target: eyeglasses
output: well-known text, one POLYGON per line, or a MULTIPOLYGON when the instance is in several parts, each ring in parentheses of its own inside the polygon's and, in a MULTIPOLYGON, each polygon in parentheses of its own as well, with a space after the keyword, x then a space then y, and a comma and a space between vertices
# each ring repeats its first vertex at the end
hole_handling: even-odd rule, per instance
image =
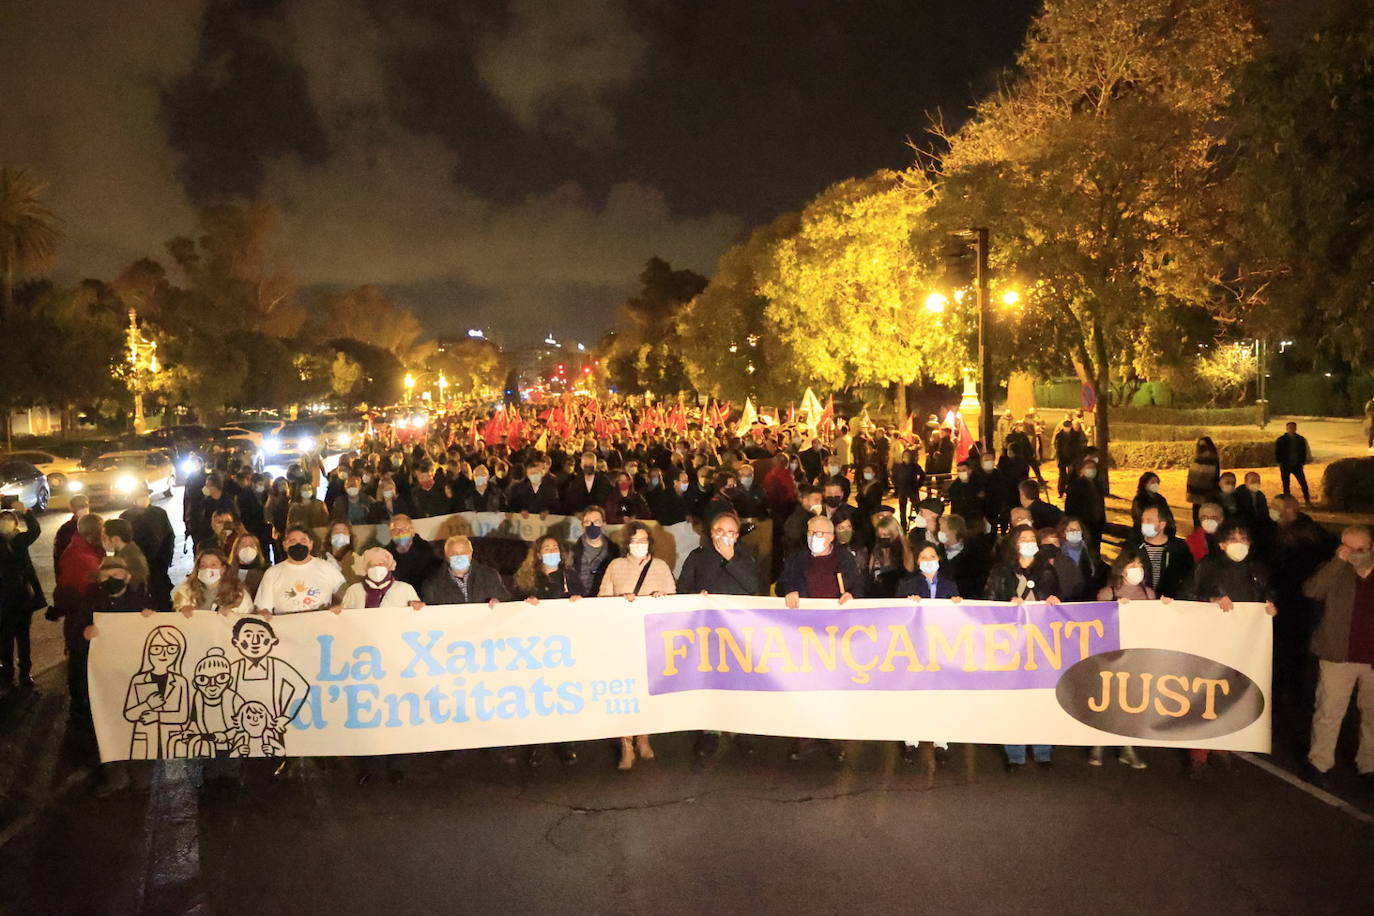
POLYGON ((193 680, 196 686, 203 687, 213 684, 222 685, 226 685, 231 681, 231 676, 228 672, 215 675, 196 675, 193 680))
POLYGON ((150 656, 174 656, 179 654, 179 647, 172 645, 154 645, 149 648, 149 652, 150 656))

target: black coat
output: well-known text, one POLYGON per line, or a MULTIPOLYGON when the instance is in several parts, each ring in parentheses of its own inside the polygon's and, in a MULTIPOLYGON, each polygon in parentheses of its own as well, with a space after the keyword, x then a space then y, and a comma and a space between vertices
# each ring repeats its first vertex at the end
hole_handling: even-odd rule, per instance
POLYGON ((393 543, 386 547, 396 561, 394 577, 413 586, 418 591, 424 583, 442 563, 433 545, 416 533, 409 549, 403 553, 399 552, 393 543))
MULTIPOLYGON (((1146 579, 1144 584, 1154 589, 1158 596, 1172 598, 1181 596, 1184 586, 1193 570, 1194 562, 1191 552, 1184 540, 1171 535, 1166 542, 1160 577, 1158 582, 1154 581, 1152 564, 1148 562, 1144 564, 1146 579)), ((1145 553, 1144 544, 1138 532, 1133 532, 1126 544, 1128 548, 1145 553)))
POLYGON ((563 514, 575 515, 587 507, 594 505, 601 508, 612 493, 612 487, 606 475, 599 472, 594 476, 590 491, 587 486, 584 475, 578 471, 563 484, 560 499, 563 514))
POLYGON ((1181 597, 1188 600, 1209 601, 1223 597, 1239 602, 1261 602, 1272 601, 1276 598, 1267 569, 1259 562, 1249 559, 1237 563, 1224 554, 1206 556, 1195 566, 1181 597))
POLYGON ((1087 535, 1095 542, 1101 539, 1106 522, 1105 503, 1095 481, 1076 475, 1068 485, 1065 503, 1065 514, 1079 519, 1087 529, 1087 535))
POLYGON ((469 603, 485 603, 493 599, 500 601, 510 600, 510 596, 499 574, 494 569, 474 562, 466 575, 466 589, 462 588, 455 582, 446 566, 439 567, 426 579, 419 589, 422 600, 427 604, 442 605, 469 603))
POLYGON ((1022 571, 1016 561, 999 561, 990 571, 985 591, 986 598, 995 601, 1009 601, 1016 597, 1018 585, 1018 571, 1034 584, 1032 590, 1035 600, 1043 601, 1052 596, 1059 597, 1059 582, 1050 557, 1045 551, 1040 551, 1028 568, 1022 571))
POLYGON ((896 597, 918 596, 922 598, 945 599, 961 597, 957 582, 952 574, 943 565, 935 580, 935 591, 931 593, 930 582, 920 570, 905 575, 897 586, 896 597))
POLYGON ((759 595, 762 591, 758 573, 758 561, 752 550, 741 544, 737 544, 733 557, 727 561, 711 544, 694 549, 687 557, 677 579, 677 589, 680 594, 706 592, 712 594, 743 595, 759 595))
POLYGON ((574 543, 569 551, 570 557, 569 567, 571 580, 582 596, 587 597, 597 596, 606 570, 612 560, 620 557, 620 550, 610 538, 603 535, 603 542, 605 546, 605 552, 586 581, 581 581, 579 572, 586 547, 585 541, 580 536, 574 543))
POLYGON ((27 511, 21 516, 28 530, 17 532, 10 538, 0 538, 0 612, 6 616, 29 613, 45 607, 47 603, 29 554, 29 548, 40 536, 41 530, 37 519, 31 511, 27 511))

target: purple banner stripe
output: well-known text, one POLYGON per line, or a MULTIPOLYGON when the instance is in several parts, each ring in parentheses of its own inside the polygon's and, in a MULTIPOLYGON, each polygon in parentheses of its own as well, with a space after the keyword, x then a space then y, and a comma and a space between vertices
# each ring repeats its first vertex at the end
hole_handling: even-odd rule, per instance
POLYGON ((747 607, 654 614, 644 616, 650 694, 702 689, 767 691, 1053 689, 1063 671, 1087 656, 1120 649, 1119 611, 1115 602, 1039 605, 923 604, 802 610, 747 607))

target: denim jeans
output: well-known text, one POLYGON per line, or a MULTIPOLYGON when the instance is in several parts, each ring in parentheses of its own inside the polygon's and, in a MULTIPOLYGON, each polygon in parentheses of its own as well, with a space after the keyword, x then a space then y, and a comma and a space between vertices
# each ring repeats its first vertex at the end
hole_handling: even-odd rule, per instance
MULTIPOLYGON (((1016 764, 1023 764, 1027 762, 1026 745, 1007 745, 1004 746, 1009 762, 1016 764)), ((1049 761, 1052 749, 1051 745, 1036 745, 1030 746, 1036 760, 1040 762, 1049 761)))

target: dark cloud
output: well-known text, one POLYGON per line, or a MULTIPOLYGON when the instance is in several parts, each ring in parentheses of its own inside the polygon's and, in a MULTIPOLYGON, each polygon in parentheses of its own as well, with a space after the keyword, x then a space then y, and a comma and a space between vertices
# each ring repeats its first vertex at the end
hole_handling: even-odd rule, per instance
POLYGON ((223 196, 261 196, 279 210, 274 258, 315 289, 374 281, 417 308, 436 332, 503 323, 517 340, 546 333, 593 338, 606 328, 649 255, 709 274, 720 252, 748 227, 801 204, 834 180, 909 162, 905 139, 923 129, 926 112, 941 107, 959 113, 1011 59, 1036 0, 974 0, 961 4, 915 4, 902 0, 841 4, 819 0, 653 0, 256 0, 103 4, 82 0, 7 0, 0 13, 10 52, 0 63, 8 93, 0 99, 0 157, 48 173, 73 238, 62 263, 67 273, 107 275, 193 226, 192 202, 223 196))

